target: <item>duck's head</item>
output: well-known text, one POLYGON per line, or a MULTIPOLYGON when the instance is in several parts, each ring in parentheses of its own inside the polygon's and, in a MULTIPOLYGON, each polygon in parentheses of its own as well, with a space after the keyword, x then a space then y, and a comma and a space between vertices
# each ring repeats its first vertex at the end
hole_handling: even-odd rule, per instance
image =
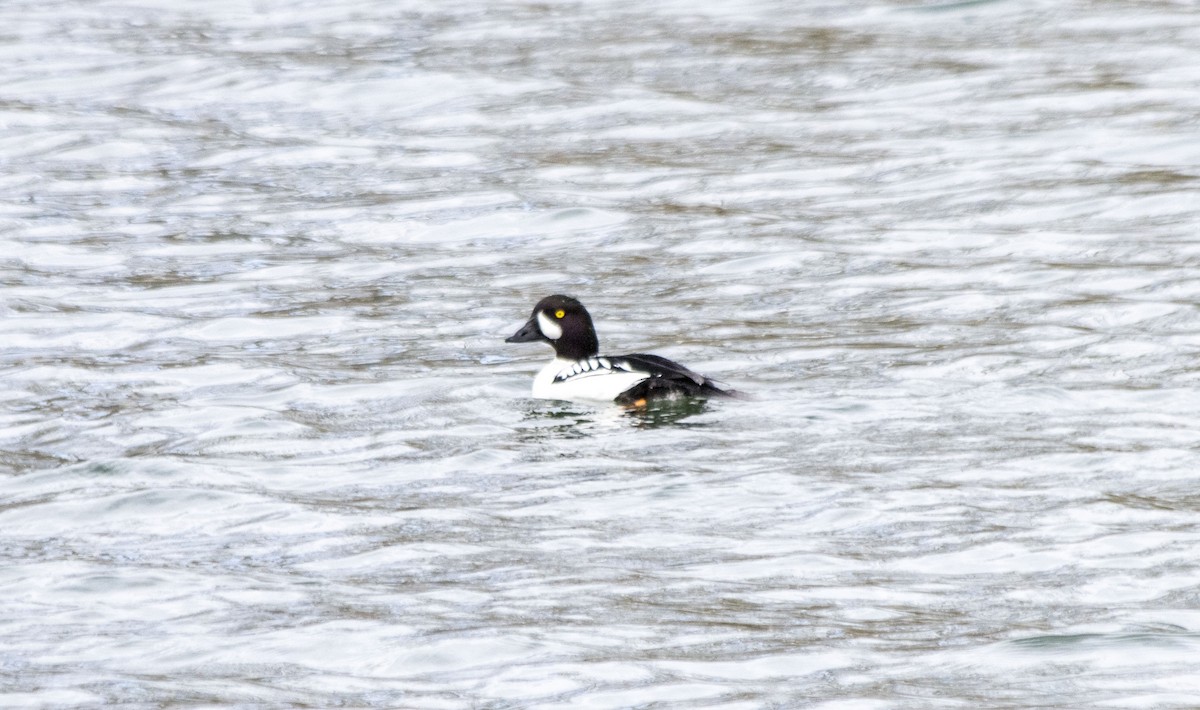
POLYGON ((574 298, 563 295, 554 295, 541 299, 534 308, 530 319, 515 333, 505 340, 511 343, 545 341, 553 346, 558 357, 578 360, 598 354, 598 341, 590 315, 581 303, 574 298))

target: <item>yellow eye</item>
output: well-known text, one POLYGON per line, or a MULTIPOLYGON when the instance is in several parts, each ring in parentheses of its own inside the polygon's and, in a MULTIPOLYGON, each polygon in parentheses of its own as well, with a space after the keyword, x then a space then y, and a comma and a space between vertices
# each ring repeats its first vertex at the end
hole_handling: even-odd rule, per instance
POLYGON ((555 317, 559 319, 563 318, 565 315, 565 311, 561 309, 560 309, 555 312, 555 317))

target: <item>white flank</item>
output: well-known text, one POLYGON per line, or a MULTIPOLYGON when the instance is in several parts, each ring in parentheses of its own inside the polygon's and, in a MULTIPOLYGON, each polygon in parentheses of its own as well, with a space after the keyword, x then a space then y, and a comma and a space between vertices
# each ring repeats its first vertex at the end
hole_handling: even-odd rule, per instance
POLYGON ((562 330, 561 326, 543 312, 538 312, 537 319, 539 328, 543 335, 552 340, 557 340, 562 337, 562 330))
POLYGON ((532 394, 534 398, 595 403, 612 403, 615 397, 647 377, 649 373, 600 368, 601 362, 591 358, 591 367, 587 369, 585 363, 557 357, 544 367, 535 377, 532 394), (556 380, 562 374, 562 379, 556 380))

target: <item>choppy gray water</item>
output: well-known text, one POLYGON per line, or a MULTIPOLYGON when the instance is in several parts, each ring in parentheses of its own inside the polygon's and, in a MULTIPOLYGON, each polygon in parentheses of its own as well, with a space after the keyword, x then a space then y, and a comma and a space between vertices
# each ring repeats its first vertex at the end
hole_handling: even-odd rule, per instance
POLYGON ((0 700, 5 706, 204 705, 424 707, 1159 707, 1200 705, 1200 381, 1200 8, 1164 2, 496 2, 17 0, 0 5, 0 700), (646 419, 527 397, 548 348, 503 343, 542 295, 571 292, 591 307, 608 350, 662 352, 755 396, 646 419))

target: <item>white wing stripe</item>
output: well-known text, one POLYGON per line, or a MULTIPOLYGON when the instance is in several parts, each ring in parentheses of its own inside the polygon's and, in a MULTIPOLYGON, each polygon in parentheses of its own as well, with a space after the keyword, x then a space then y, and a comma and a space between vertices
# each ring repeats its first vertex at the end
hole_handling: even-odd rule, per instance
POLYGON ((556 382, 563 382, 569 379, 586 375, 616 374, 618 371, 626 373, 635 373, 653 377, 653 374, 635 369, 629 362, 622 360, 614 360, 604 357, 590 357, 576 362, 568 368, 561 371, 552 379, 556 382))

